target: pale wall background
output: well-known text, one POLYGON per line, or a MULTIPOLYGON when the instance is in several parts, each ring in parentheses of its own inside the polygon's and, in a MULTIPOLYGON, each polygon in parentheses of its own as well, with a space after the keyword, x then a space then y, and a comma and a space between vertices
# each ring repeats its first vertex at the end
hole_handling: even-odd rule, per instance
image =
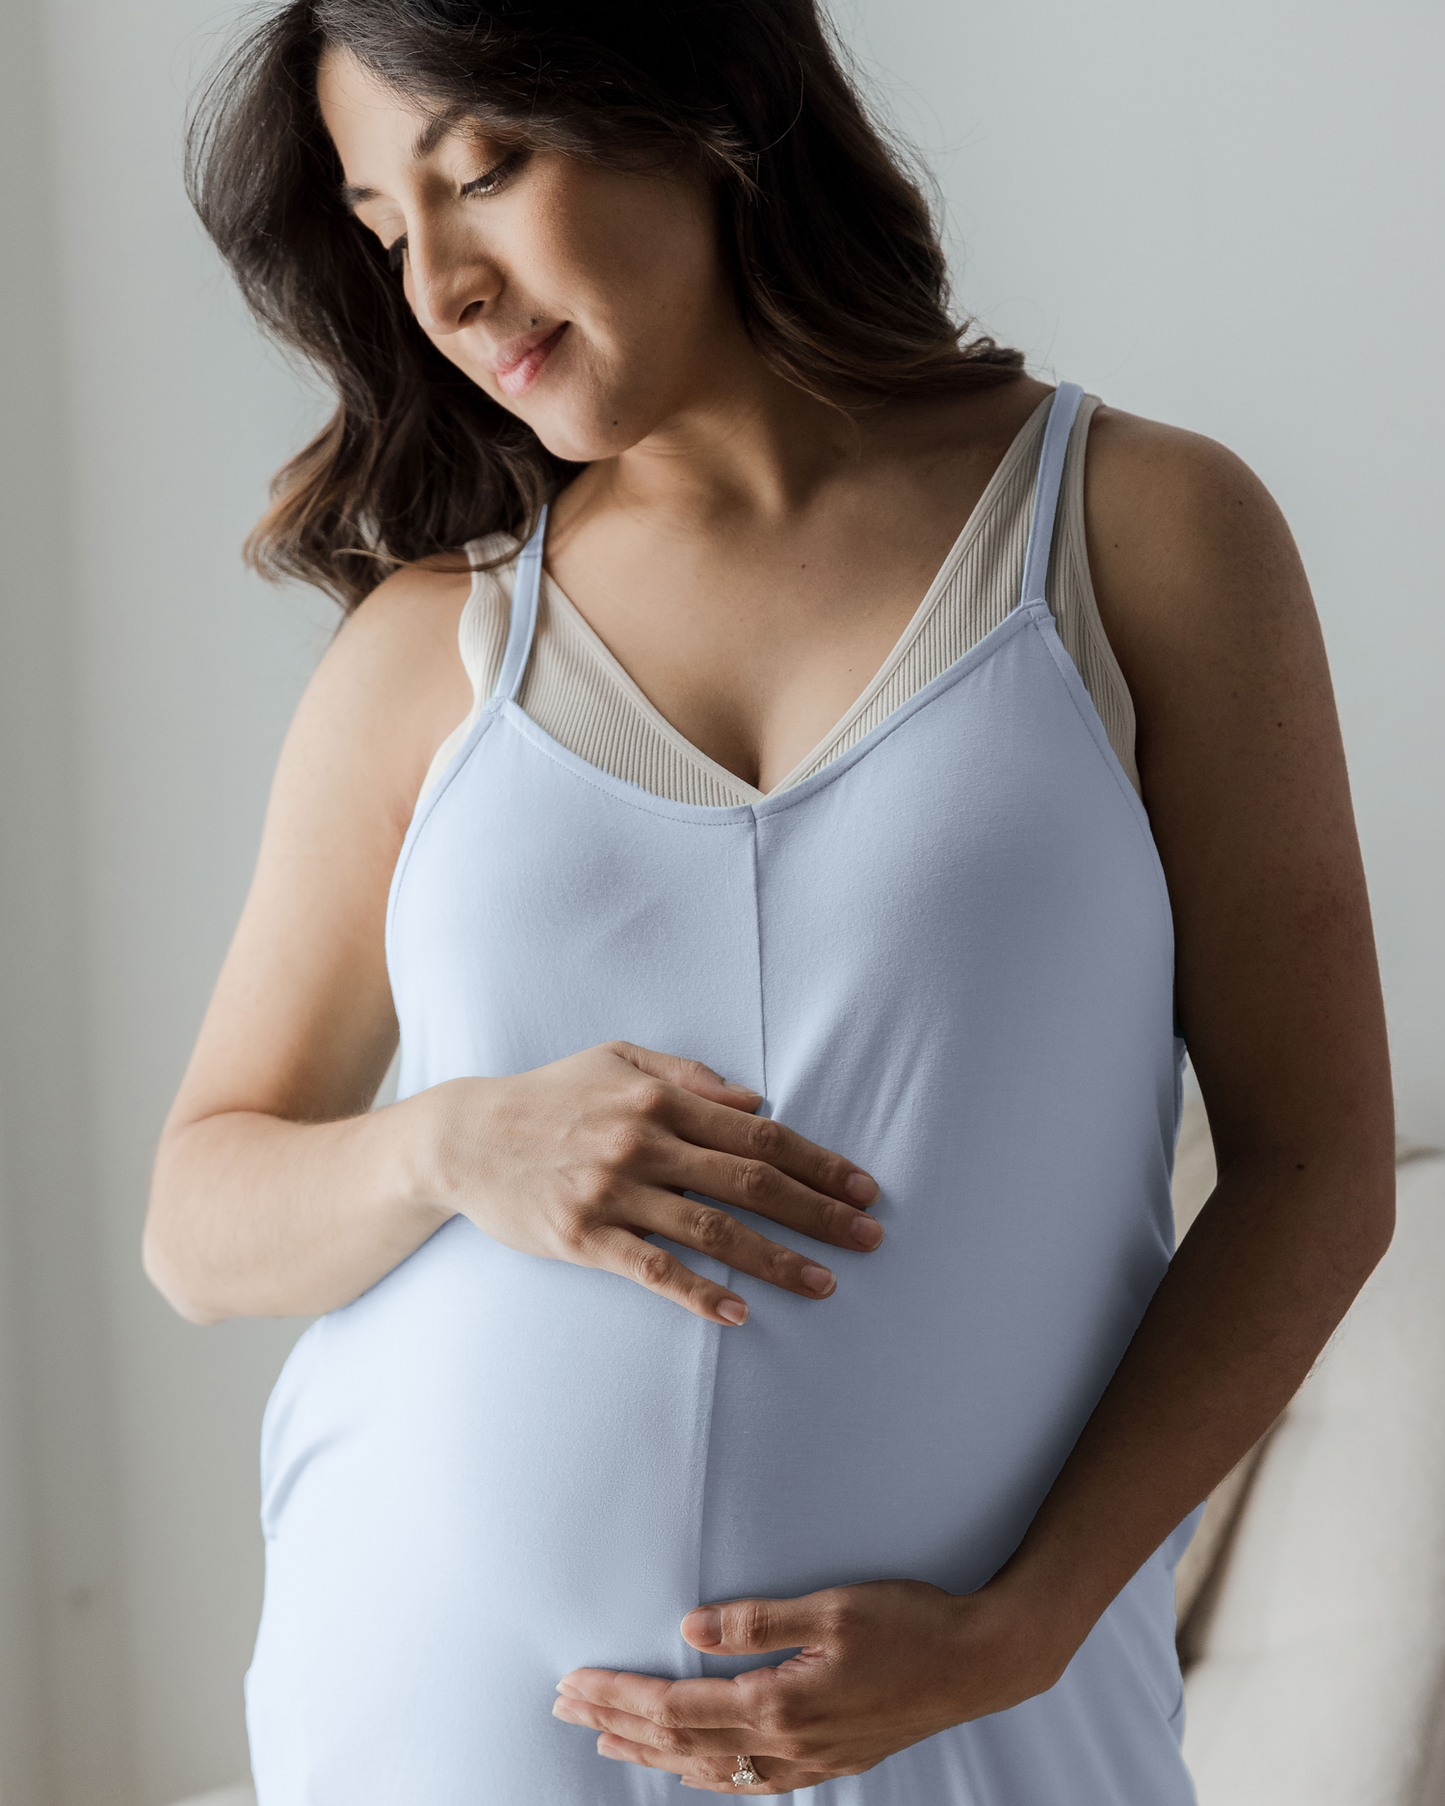
MULTIPOLYGON (((5 252, 0 264, 3 802, 0 830, 0 1565, 0 1806, 157 1806, 245 1773, 240 1688, 260 1599, 255 1448, 261 1407, 296 1325, 184 1326, 145 1285, 137 1257, 148 1157, 242 899, 279 738, 331 622, 314 597, 272 593, 242 573, 236 553, 272 470, 299 441, 316 404, 254 337, 189 214, 178 183, 178 142, 185 92, 238 13, 200 0, 48 0, 0 13, 5 252)), ((1384 962, 1404 1129, 1445 1142, 1445 950, 1442 946, 1445 607, 1438 545, 1445 412, 1438 342, 1445 135, 1437 92, 1445 19, 1434 0, 1194 0, 1008 0, 839 0, 838 19, 902 126, 927 152, 947 196, 964 300, 1045 375, 1075 378, 1118 405, 1219 436, 1259 469, 1291 517, 1314 581, 1334 665, 1384 962)))

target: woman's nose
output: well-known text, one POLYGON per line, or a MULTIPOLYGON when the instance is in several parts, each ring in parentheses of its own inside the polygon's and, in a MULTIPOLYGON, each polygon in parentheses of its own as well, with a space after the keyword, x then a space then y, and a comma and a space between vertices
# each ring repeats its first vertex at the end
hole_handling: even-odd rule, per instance
POLYGON ((407 254, 411 305, 419 323, 430 336, 443 337, 472 324, 499 292, 502 280, 496 266, 478 255, 475 245, 459 245, 443 230, 429 229, 420 222, 408 232, 407 254))

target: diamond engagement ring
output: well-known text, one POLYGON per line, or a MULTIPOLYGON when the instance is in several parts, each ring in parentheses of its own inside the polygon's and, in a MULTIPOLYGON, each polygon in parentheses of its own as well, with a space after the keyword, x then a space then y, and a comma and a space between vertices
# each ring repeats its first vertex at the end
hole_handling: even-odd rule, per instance
POLYGON ((735 1786, 741 1786, 761 1783, 762 1777, 755 1772, 751 1760, 747 1755, 737 1755, 736 1760, 738 1765, 737 1771, 732 1777, 732 1781, 735 1786))

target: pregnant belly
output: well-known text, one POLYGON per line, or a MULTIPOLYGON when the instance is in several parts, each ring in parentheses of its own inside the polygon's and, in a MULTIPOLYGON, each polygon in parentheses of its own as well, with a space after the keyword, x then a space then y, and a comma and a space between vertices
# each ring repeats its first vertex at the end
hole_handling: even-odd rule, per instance
MULTIPOLYGON (((962 1591, 982 1583, 1014 1546, 1112 1370, 1158 1277, 1143 1245, 1129 1262, 1096 1217, 1089 1248, 986 1233, 986 1220, 1010 1220, 995 1207, 970 1228, 947 1198, 912 1223, 895 1223, 879 1255, 829 1254, 841 1281, 834 1297, 817 1303, 741 1278, 753 1315, 740 1331, 709 1324, 617 1277, 512 1252, 457 1218, 358 1302, 319 1321, 298 1344, 268 1407, 263 1463, 269 1618, 304 1598, 306 1633, 356 1646, 387 1622, 385 1660, 446 1645, 466 1662, 488 1647, 553 1678, 580 1664, 685 1676, 703 1665, 678 1634, 679 1619, 702 1599, 791 1594, 874 1577, 910 1576, 962 1591)), ((719 1279, 724 1270, 687 1250, 675 1251, 719 1279)), ((779 1240, 812 1245, 761 1222, 779 1240)))
POLYGON ((396 1587, 396 1614, 423 1645, 478 1637, 519 1657, 527 1650, 557 1676, 583 1662, 697 1673, 676 1623, 695 1602, 709 1397, 718 1331, 619 1278, 508 1251, 458 1217, 362 1298, 316 1323, 296 1346, 268 1407, 263 1443, 263 1523, 268 1540, 268 1613, 279 1567, 308 1595, 313 1614, 347 1614, 343 1597, 396 1587))

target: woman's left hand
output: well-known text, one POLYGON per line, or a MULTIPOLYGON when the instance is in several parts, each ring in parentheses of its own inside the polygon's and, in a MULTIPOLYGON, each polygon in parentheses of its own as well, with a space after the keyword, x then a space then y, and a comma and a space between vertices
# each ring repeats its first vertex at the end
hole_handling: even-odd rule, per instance
POLYGON ((555 1716, 600 1731, 597 1748, 603 1756, 677 1773, 688 1786, 722 1792, 771 1796, 869 1770, 895 1752, 956 1724, 1015 1705, 1055 1684, 1075 1649, 1046 1646, 1033 1615, 1003 1588, 956 1596, 924 1582, 893 1580, 838 1587, 790 1600, 750 1599, 696 1609, 683 1620, 683 1634, 691 1645, 710 1654, 747 1655, 796 1648, 801 1652, 776 1666, 757 1667, 731 1679, 665 1679, 590 1668, 574 1670, 559 1684, 555 1716), (738 1755, 750 1756, 759 1785, 733 1784, 738 1755))

